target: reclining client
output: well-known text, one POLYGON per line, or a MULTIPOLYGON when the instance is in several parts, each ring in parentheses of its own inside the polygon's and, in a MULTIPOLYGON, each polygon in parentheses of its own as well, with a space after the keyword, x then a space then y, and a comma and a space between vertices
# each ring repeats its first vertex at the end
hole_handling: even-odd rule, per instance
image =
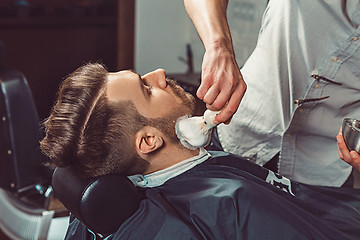
MULTIPOLYGON (((223 152, 214 152, 203 149, 190 150, 181 145, 175 134, 175 122, 181 116, 194 114, 194 97, 185 91, 173 81, 166 78, 164 70, 160 69, 142 76, 131 71, 122 71, 110 74, 102 64, 87 64, 79 68, 65 79, 61 86, 55 106, 46 122, 46 136, 41 142, 41 149, 50 159, 53 166, 68 168, 75 174, 85 178, 113 174, 127 175, 135 185, 144 189, 145 198, 141 201, 140 208, 128 219, 107 239, 278 239, 360 239, 360 197, 359 190, 351 189, 311 186, 291 181, 240 157, 223 152)), ((86 226, 77 219, 71 218, 66 239, 88 239, 86 226)))

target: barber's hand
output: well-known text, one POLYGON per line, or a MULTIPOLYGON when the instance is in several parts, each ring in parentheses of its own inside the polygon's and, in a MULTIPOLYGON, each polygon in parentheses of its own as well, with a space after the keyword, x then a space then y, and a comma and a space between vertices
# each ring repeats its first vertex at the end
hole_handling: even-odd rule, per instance
POLYGON ((355 151, 349 151, 345 143, 344 139, 342 135, 342 130, 341 128, 336 138, 337 140, 337 146, 339 154, 339 157, 346 162, 351 165, 356 169, 359 171, 360 171, 360 155, 355 151))
POLYGON ((213 46, 215 47, 208 48, 205 53, 202 65, 202 81, 196 95, 205 102, 207 108, 213 111, 218 111, 222 110, 216 117, 214 121, 216 124, 223 123, 228 124, 237 110, 246 90, 246 85, 241 74, 234 55, 233 51, 228 49, 224 46, 213 46))

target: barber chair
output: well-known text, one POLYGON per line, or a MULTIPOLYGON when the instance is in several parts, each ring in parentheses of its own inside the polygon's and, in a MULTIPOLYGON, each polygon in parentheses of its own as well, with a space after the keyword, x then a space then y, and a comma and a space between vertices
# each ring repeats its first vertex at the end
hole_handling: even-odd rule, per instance
MULTIPOLYGON (((45 157, 40 151, 39 144, 41 137, 40 127, 37 112, 30 89, 25 77, 18 71, 11 70, 0 67, 0 168, 0 230, 12 239, 47 239, 49 228, 56 212, 53 210, 47 210, 52 196, 51 175, 53 170, 44 167, 45 157)), ((1 57, 4 49, 0 48, 1 57)), ((61 232, 61 228, 56 230, 61 232)))
POLYGON ((138 191, 132 183, 127 177, 118 175, 108 175, 95 178, 83 179, 73 175, 67 168, 56 168, 53 174, 52 183, 55 195, 74 216, 87 226, 88 230, 95 234, 97 239, 102 239, 116 232, 123 222, 136 212, 140 204, 140 195, 138 191))

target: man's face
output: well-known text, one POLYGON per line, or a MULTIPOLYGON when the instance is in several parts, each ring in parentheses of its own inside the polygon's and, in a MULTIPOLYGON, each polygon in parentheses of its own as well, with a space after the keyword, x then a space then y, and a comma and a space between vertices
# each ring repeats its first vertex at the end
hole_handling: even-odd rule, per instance
POLYGON ((171 116, 175 118, 187 114, 192 115, 194 111, 194 106, 195 98, 190 94, 185 92, 181 87, 170 80, 166 79, 165 72, 163 69, 159 69, 142 76, 131 71, 122 71, 108 74, 107 88, 106 92, 107 98, 111 101, 122 101, 131 100, 141 115, 147 118, 162 118, 171 116))

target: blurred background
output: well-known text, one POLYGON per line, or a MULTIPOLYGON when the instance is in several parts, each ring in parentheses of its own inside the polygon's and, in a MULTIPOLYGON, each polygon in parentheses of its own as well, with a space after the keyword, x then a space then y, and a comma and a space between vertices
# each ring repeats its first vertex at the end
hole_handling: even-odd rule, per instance
MULTIPOLYGON (((59 84, 65 77, 79 66, 87 62, 102 62, 107 66, 109 71, 116 71, 124 69, 133 69, 141 74, 151 71, 160 67, 165 69, 167 73, 190 83, 196 86, 200 80, 201 63, 204 50, 196 31, 186 13, 183 1, 154 0, 0 0, 0 40, 6 50, 1 65, 5 67, 21 71, 29 82, 41 120, 47 117, 54 101, 59 84)), ((266 6, 267 0, 232 0, 229 4, 228 16, 239 65, 242 65, 255 46, 263 12, 266 6)))

